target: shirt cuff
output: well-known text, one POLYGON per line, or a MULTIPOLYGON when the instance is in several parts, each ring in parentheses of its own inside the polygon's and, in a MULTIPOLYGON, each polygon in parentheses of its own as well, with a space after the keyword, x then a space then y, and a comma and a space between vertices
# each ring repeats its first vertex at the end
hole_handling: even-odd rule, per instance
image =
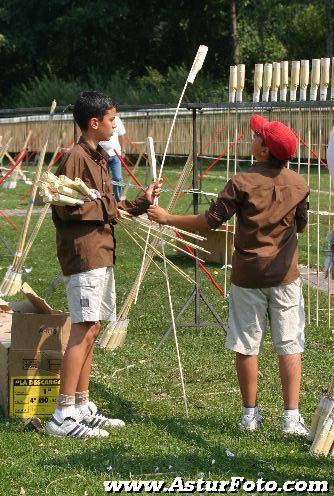
POLYGON ((213 211, 208 210, 205 212, 205 216, 209 225, 211 229, 217 229, 223 222, 221 218, 216 215, 213 211))

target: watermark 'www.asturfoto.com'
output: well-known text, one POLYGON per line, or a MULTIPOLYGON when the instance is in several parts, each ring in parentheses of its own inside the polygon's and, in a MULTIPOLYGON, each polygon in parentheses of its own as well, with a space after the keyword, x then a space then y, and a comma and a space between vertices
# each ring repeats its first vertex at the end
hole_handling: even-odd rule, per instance
POLYGON ((329 493, 329 485, 327 480, 319 481, 287 480, 281 486, 274 480, 267 481, 261 478, 255 481, 246 479, 243 477, 233 477, 229 480, 206 480, 201 478, 196 480, 189 480, 185 481, 182 477, 177 477, 169 484, 162 480, 150 480, 138 481, 122 480, 104 481, 104 486, 105 492, 112 493, 128 492, 131 493, 179 493, 183 492, 196 493, 236 493, 242 490, 247 493, 299 493, 303 494, 310 493, 329 493))

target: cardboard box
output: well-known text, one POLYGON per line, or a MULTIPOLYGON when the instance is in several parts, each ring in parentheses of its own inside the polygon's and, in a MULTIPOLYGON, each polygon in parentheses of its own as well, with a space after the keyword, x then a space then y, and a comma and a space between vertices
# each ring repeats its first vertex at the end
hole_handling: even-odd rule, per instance
POLYGON ((13 313, 0 312, 0 405, 6 415, 11 417, 28 418, 33 416, 46 417, 53 413, 59 389, 60 379, 59 375, 62 359, 68 340, 71 323, 69 314, 48 309, 48 313, 39 313, 44 305, 34 304, 29 301, 10 303, 13 313))

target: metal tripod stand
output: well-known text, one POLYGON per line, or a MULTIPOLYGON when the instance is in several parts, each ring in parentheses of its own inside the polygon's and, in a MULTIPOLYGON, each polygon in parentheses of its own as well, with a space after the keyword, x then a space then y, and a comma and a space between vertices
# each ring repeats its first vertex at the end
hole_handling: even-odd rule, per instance
MULTIPOLYGON (((200 281, 201 277, 199 263, 197 257, 194 261, 195 280, 196 284, 193 290, 187 298, 179 311, 175 317, 175 322, 177 327, 194 327, 198 328, 203 327, 222 327, 226 331, 226 325, 223 321, 218 312, 200 287, 200 281), (195 303, 194 314, 194 321, 188 322, 181 322, 180 319, 193 301, 195 303), (213 316, 215 320, 213 323, 201 321, 201 303, 204 303, 207 308, 213 316)), ((200 196, 198 173, 197 148, 197 131, 196 127, 197 123, 197 110, 202 109, 195 104, 188 107, 187 108, 192 111, 192 123, 193 145, 193 197, 192 195, 193 212, 196 216, 199 212, 199 194, 200 196)), ((158 349, 173 329, 172 323, 162 336, 157 346, 158 349)), ((195 256, 198 257, 198 250, 195 248, 195 256)), ((197 244, 196 239, 193 243, 197 244)))

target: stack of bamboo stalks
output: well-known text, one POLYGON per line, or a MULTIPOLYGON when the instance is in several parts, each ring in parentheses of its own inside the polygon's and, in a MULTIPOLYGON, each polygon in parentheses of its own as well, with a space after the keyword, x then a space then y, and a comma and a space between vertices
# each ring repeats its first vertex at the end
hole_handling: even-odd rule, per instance
POLYGON ((84 182, 80 178, 76 178, 73 180, 64 175, 58 177, 49 171, 43 173, 41 181, 39 183, 39 194, 45 203, 61 206, 70 205, 68 206, 82 205, 85 200, 92 200, 97 198, 97 194, 88 188, 84 182))
POLYGON ((325 394, 321 398, 317 409, 312 420, 311 433, 311 438, 314 440, 310 450, 311 454, 318 456, 322 455, 327 456, 329 455, 334 456, 334 374, 329 386, 325 394))

